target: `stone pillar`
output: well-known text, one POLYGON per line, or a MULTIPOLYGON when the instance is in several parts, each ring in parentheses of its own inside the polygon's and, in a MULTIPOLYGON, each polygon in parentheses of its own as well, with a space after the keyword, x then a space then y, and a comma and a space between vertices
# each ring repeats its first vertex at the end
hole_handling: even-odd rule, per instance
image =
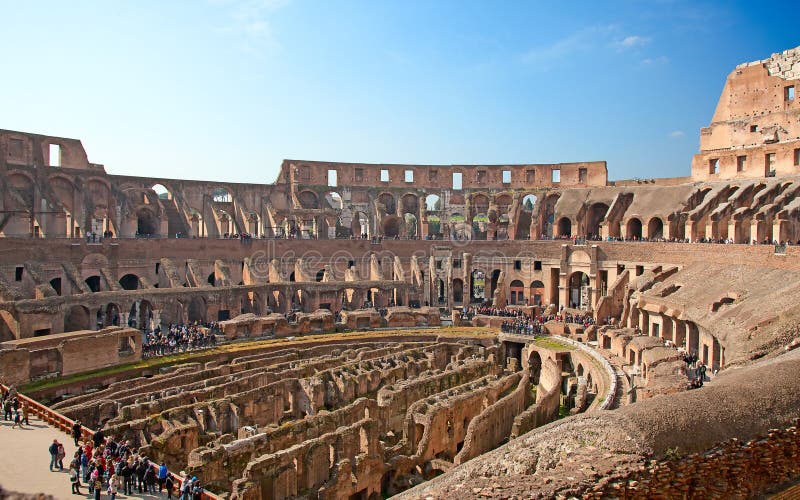
POLYGON ((685 226, 685 230, 684 234, 686 239, 690 242, 694 242, 694 230, 695 222, 690 219, 686 221, 685 226))
POLYGON ((754 218, 751 220, 750 229, 750 242, 758 242, 758 220, 754 218))
POLYGON ((128 327, 128 323, 130 315, 130 313, 128 312, 123 312, 121 309, 120 314, 120 326, 124 327, 128 327))

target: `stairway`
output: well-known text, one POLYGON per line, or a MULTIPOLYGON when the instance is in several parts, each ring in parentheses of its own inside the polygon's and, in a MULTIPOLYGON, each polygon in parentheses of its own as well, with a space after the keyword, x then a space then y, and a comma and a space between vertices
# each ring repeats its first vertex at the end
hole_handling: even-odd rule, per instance
POLYGON ((188 236, 190 234, 185 220, 177 208, 175 200, 166 200, 162 199, 161 202, 168 221, 168 237, 173 238, 178 233, 184 236, 188 236))

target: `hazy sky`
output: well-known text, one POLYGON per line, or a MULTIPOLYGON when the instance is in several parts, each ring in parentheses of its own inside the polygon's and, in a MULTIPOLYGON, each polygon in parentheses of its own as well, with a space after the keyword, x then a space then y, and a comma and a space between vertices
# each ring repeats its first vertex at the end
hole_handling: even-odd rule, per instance
POLYGON ((796 2, 729 2, 636 0, 613 2, 386 0, 359 1, 325 0, 66 1, 0 0, 0 46, 4 47, 0 68, 0 128, 82 139, 91 162, 103 163, 111 174, 272 183, 284 158, 357 162, 469 164, 530 163, 607 160, 611 179, 689 175, 691 157, 698 148, 698 129, 708 124, 728 73, 739 63, 763 58, 800 44, 796 2))

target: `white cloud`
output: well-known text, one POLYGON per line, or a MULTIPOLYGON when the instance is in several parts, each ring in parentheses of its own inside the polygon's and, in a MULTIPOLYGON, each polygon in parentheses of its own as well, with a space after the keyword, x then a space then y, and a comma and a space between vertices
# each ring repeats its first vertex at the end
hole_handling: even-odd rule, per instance
POLYGON ((533 64, 541 64, 565 58, 579 52, 584 52, 605 44, 613 31, 616 29, 614 25, 596 25, 576 31, 550 44, 533 48, 524 53, 521 58, 523 62, 533 64))
POLYGON ((620 40, 616 44, 617 48, 621 50, 647 45, 650 41, 650 38, 638 35, 629 35, 620 40))
POLYGON ((679 130, 676 130, 669 133, 669 137, 674 139, 676 138, 680 138, 685 136, 685 134, 683 131, 679 130))
POLYGON ((263 49, 275 49, 281 47, 277 39, 276 39, 268 18, 269 14, 273 13, 288 4, 290 0, 208 0, 213 5, 219 6, 227 11, 227 19, 224 25, 216 30, 239 38, 240 46, 243 51, 255 54, 263 49))
POLYGON ((641 61, 641 64, 645 66, 652 65, 661 65, 669 63, 669 58, 665 56, 661 56, 653 58, 646 58, 641 61))

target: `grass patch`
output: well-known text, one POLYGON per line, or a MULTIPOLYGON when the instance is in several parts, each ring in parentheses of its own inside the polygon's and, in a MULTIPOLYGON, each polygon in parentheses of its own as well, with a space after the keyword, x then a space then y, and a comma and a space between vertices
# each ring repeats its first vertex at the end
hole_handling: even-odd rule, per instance
POLYGON ((540 347, 555 350, 564 350, 571 351, 575 349, 573 345, 562 342, 553 337, 538 337, 534 339, 533 344, 540 347))

